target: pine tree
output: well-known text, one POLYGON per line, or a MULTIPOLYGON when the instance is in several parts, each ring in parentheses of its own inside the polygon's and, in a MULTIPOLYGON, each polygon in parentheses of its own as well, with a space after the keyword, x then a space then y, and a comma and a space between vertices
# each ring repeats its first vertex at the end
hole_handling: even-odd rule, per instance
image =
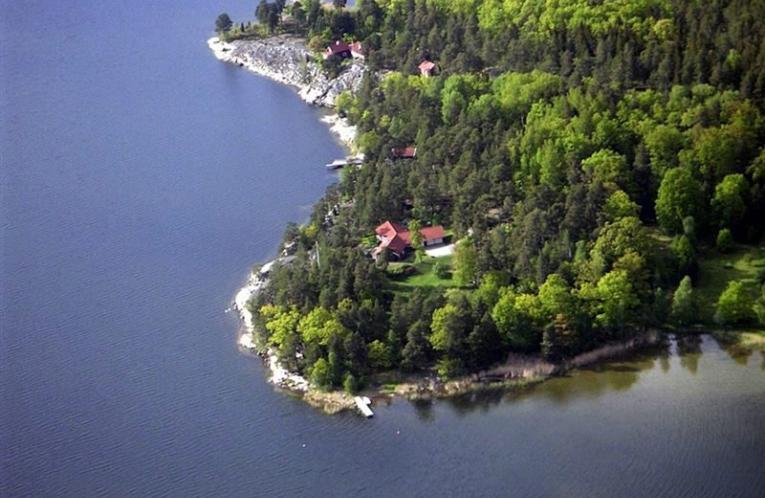
POLYGON ((692 283, 690 277, 686 275, 681 281, 673 296, 671 308, 671 317, 674 323, 681 326, 686 326, 692 323, 696 317, 696 309, 695 307, 692 283))

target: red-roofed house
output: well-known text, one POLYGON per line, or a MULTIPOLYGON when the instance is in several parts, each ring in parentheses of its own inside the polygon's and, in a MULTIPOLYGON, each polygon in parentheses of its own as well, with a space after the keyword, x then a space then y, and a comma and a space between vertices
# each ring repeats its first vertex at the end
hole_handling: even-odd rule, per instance
POLYGON ((362 46, 361 42, 357 41, 350 44, 349 47, 352 57, 356 59, 361 59, 361 60, 365 59, 365 52, 362 46))
POLYGON ((337 40, 328 46, 324 52, 323 57, 325 60, 332 56, 337 56, 343 58, 347 58, 352 56, 351 46, 341 40, 337 40))
POLYGON ((435 226, 431 226, 425 227, 420 230, 423 240, 423 242, 426 247, 443 243, 445 235, 445 232, 443 227, 439 225, 435 226))
POLYGON ((427 77, 433 76, 437 72, 437 68, 436 64, 431 61, 425 60, 420 63, 418 67, 422 76, 427 77))
MULTIPOLYGON (((408 229, 399 224, 394 222, 387 221, 375 228, 375 233, 379 243, 373 252, 373 256, 377 257, 381 252, 387 248, 392 255, 399 259, 403 259, 411 248, 411 235, 408 229)), ((429 226, 419 230, 423 240, 423 245, 427 247, 443 243, 445 233, 442 226, 429 226)))
POLYGON ((391 151, 391 156, 395 159, 411 159, 416 157, 417 148, 413 146, 408 147, 392 148, 391 151))

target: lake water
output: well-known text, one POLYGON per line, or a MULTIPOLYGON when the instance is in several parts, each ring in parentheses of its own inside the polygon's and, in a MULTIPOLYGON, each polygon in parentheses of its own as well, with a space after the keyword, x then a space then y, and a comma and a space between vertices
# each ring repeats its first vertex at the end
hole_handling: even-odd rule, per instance
POLYGON ((220 10, 238 19, 251 15, 255 2, 227 0, 223 2, 1 1, 0 10, 0 496, 297 496, 762 496, 765 488, 765 361, 762 354, 732 355, 708 337, 697 343, 670 344, 635 360, 582 371, 521 394, 419 404, 400 401, 375 408, 377 416, 369 421, 352 414, 328 417, 267 385, 260 362, 237 351, 235 340, 239 322, 225 311, 251 264, 274 255, 285 222, 305 220, 312 204, 334 179, 322 166, 343 153, 319 118, 288 89, 215 60, 204 43, 220 10))

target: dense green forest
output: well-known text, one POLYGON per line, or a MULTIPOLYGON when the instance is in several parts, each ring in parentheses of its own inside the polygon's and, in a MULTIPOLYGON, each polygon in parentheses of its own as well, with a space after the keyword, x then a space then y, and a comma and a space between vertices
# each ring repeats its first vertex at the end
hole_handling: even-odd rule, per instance
MULTIPOLYGON (((761 327, 765 322, 763 231, 765 206, 765 2, 745 0, 544 0, 363 0, 350 10, 339 0, 330 9, 313 0, 288 6, 260 2, 258 18, 272 31, 289 30, 304 35, 316 50, 337 39, 362 41, 369 70, 358 95, 341 95, 336 106, 359 130, 357 145, 367 156, 363 168, 347 170, 316 207, 309 224, 288 228, 284 241, 296 250, 294 260, 273 270, 269 286, 251 304, 262 337, 289 367, 306 373, 318 386, 353 389, 380 370, 435 370, 446 377, 479 370, 504 359, 508 352, 537 353, 556 362, 608 341, 630 337, 648 327, 761 327), (375 226, 386 220, 419 225, 443 224, 456 244, 455 255, 432 262, 418 250, 404 263, 370 258, 375 226), (416 145, 414 159, 393 160, 391 149, 416 145), (435 77, 421 76, 417 66, 426 59, 438 65, 435 77)), ((325 61, 328 71, 342 70, 342 60, 325 61)))

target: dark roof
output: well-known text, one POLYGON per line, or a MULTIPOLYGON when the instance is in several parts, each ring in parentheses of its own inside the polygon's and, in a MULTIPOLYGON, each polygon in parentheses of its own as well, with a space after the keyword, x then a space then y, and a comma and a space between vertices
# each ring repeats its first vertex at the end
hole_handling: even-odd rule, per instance
POLYGON ((336 55, 351 51, 351 46, 341 40, 337 40, 331 44, 327 47, 326 52, 328 54, 336 55))
POLYGON ((417 148, 413 146, 408 147, 394 148, 391 149, 391 155, 395 158, 414 158, 416 155, 417 148))

